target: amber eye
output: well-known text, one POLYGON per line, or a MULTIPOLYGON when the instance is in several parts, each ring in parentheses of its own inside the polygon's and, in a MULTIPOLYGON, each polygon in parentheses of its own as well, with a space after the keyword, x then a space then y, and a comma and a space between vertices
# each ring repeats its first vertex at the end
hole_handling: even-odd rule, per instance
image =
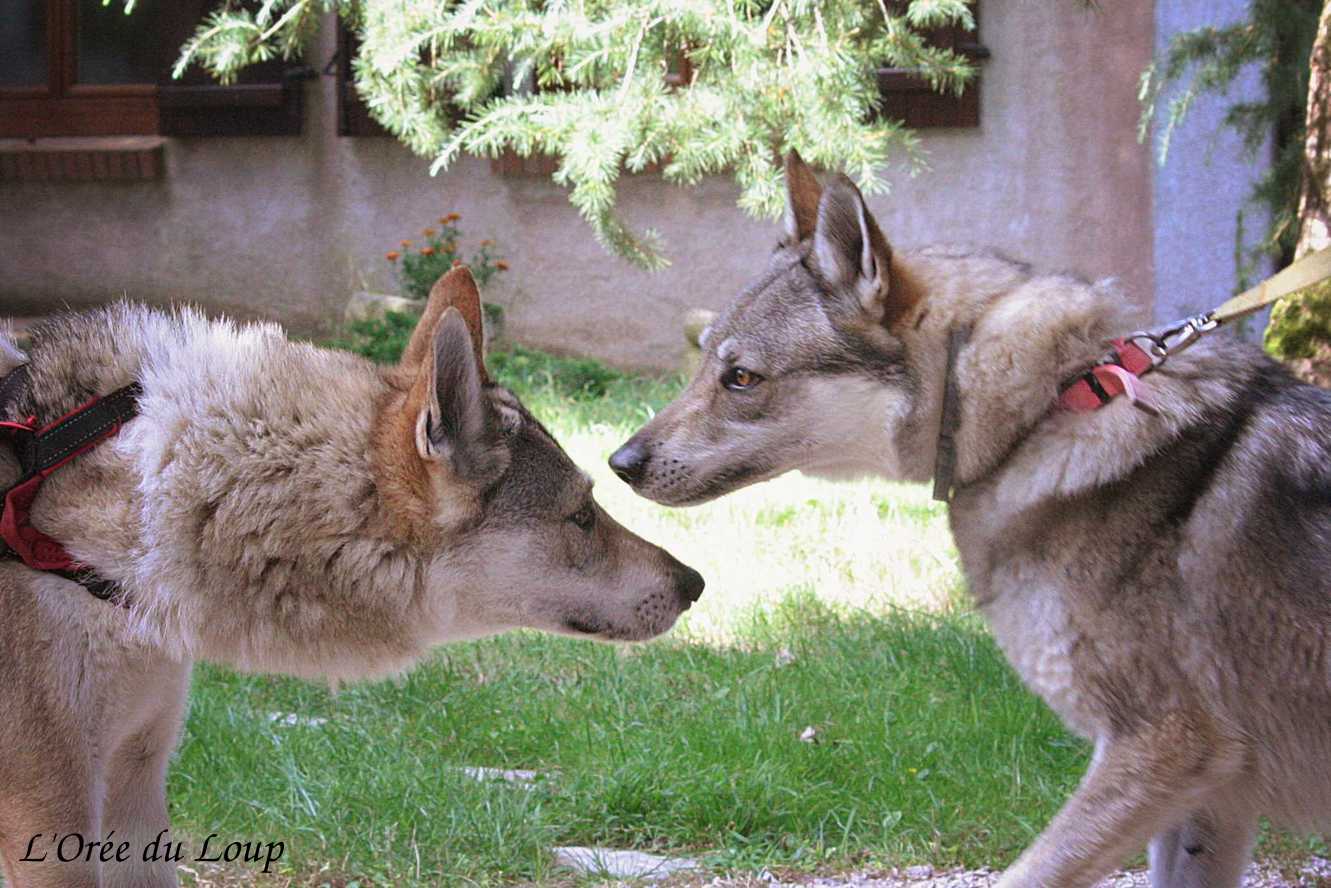
POLYGON ((593 504, 589 503, 583 506, 569 518, 571 521, 582 530, 587 531, 591 529, 595 522, 595 510, 593 504))
POLYGON ((743 367, 735 366, 726 371, 723 375, 721 381, 726 388, 735 391, 749 389, 762 381, 764 377, 743 367))

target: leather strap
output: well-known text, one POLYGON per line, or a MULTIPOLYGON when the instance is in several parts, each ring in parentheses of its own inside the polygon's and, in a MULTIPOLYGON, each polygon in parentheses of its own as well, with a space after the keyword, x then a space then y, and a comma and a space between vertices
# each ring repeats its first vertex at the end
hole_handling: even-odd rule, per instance
POLYGON ((945 374, 943 399, 936 453, 934 476, 933 500, 949 503, 952 495, 956 457, 956 433, 960 418, 960 399, 959 386, 956 377, 956 366, 959 354, 969 340, 972 330, 970 324, 962 327, 953 329, 949 332, 947 363, 945 374))
MULTIPOLYGON (((83 565, 75 561, 61 544, 31 525, 30 516, 33 503, 42 484, 49 475, 116 434, 125 423, 137 415, 137 399, 143 390, 136 382, 103 397, 97 397, 39 430, 32 419, 27 422, 0 421, 0 435, 9 438, 20 466, 21 478, 0 495, 0 557, 17 558, 33 569, 54 573, 78 583, 99 599, 113 599, 119 586, 93 574, 83 565)), ((29 382, 27 365, 22 365, 0 381, 0 415, 8 415, 14 403, 27 394, 29 382)))

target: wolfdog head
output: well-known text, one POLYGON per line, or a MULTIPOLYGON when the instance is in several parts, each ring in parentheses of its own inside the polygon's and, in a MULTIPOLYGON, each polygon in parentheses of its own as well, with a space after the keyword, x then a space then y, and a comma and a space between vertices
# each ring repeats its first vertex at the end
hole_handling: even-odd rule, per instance
POLYGON ((765 272, 703 333, 703 363, 686 391, 620 448, 609 461, 616 473, 643 495, 669 505, 695 504, 796 468, 815 474, 841 476, 872 472, 903 477, 928 477, 930 454, 914 455, 901 439, 912 427, 928 425, 917 408, 920 367, 907 359, 907 339, 919 313, 918 286, 893 263, 892 251, 853 183, 843 175, 824 188, 793 152, 786 162, 788 197, 785 235, 772 252, 765 272))
POLYGON ((592 498, 592 481, 571 461, 549 433, 508 390, 489 381, 482 356, 482 314, 475 284, 466 268, 458 268, 440 280, 392 378, 394 393, 382 410, 375 446, 378 485, 404 533, 424 533, 426 547, 435 554, 427 587, 449 590, 448 636, 454 638, 521 626, 616 640, 644 639, 662 633, 700 596, 704 584, 700 574, 616 523, 592 498))

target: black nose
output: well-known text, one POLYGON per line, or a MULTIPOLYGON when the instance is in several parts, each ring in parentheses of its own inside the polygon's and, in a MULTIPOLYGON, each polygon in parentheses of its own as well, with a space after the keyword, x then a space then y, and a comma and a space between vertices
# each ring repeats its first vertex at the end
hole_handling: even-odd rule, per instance
POLYGON ((634 439, 630 439, 610 457, 609 464, 615 474, 628 484, 633 485, 642 479, 648 459, 647 449, 634 439))
POLYGON ((675 576, 675 585, 681 601, 686 609, 700 598, 705 586, 705 580, 697 571, 683 564, 679 564, 676 569, 675 576))

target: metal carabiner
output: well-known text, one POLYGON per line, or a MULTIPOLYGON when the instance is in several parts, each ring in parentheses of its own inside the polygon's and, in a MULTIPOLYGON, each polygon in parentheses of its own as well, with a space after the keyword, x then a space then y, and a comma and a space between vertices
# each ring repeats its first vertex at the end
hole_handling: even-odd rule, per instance
POLYGON ((1146 340, 1149 344, 1148 350, 1154 359, 1157 366, 1173 355, 1185 350, 1193 345, 1205 334, 1217 328, 1220 324, 1211 311, 1193 316, 1158 333, 1146 331, 1138 331, 1126 337, 1129 341, 1146 340))

